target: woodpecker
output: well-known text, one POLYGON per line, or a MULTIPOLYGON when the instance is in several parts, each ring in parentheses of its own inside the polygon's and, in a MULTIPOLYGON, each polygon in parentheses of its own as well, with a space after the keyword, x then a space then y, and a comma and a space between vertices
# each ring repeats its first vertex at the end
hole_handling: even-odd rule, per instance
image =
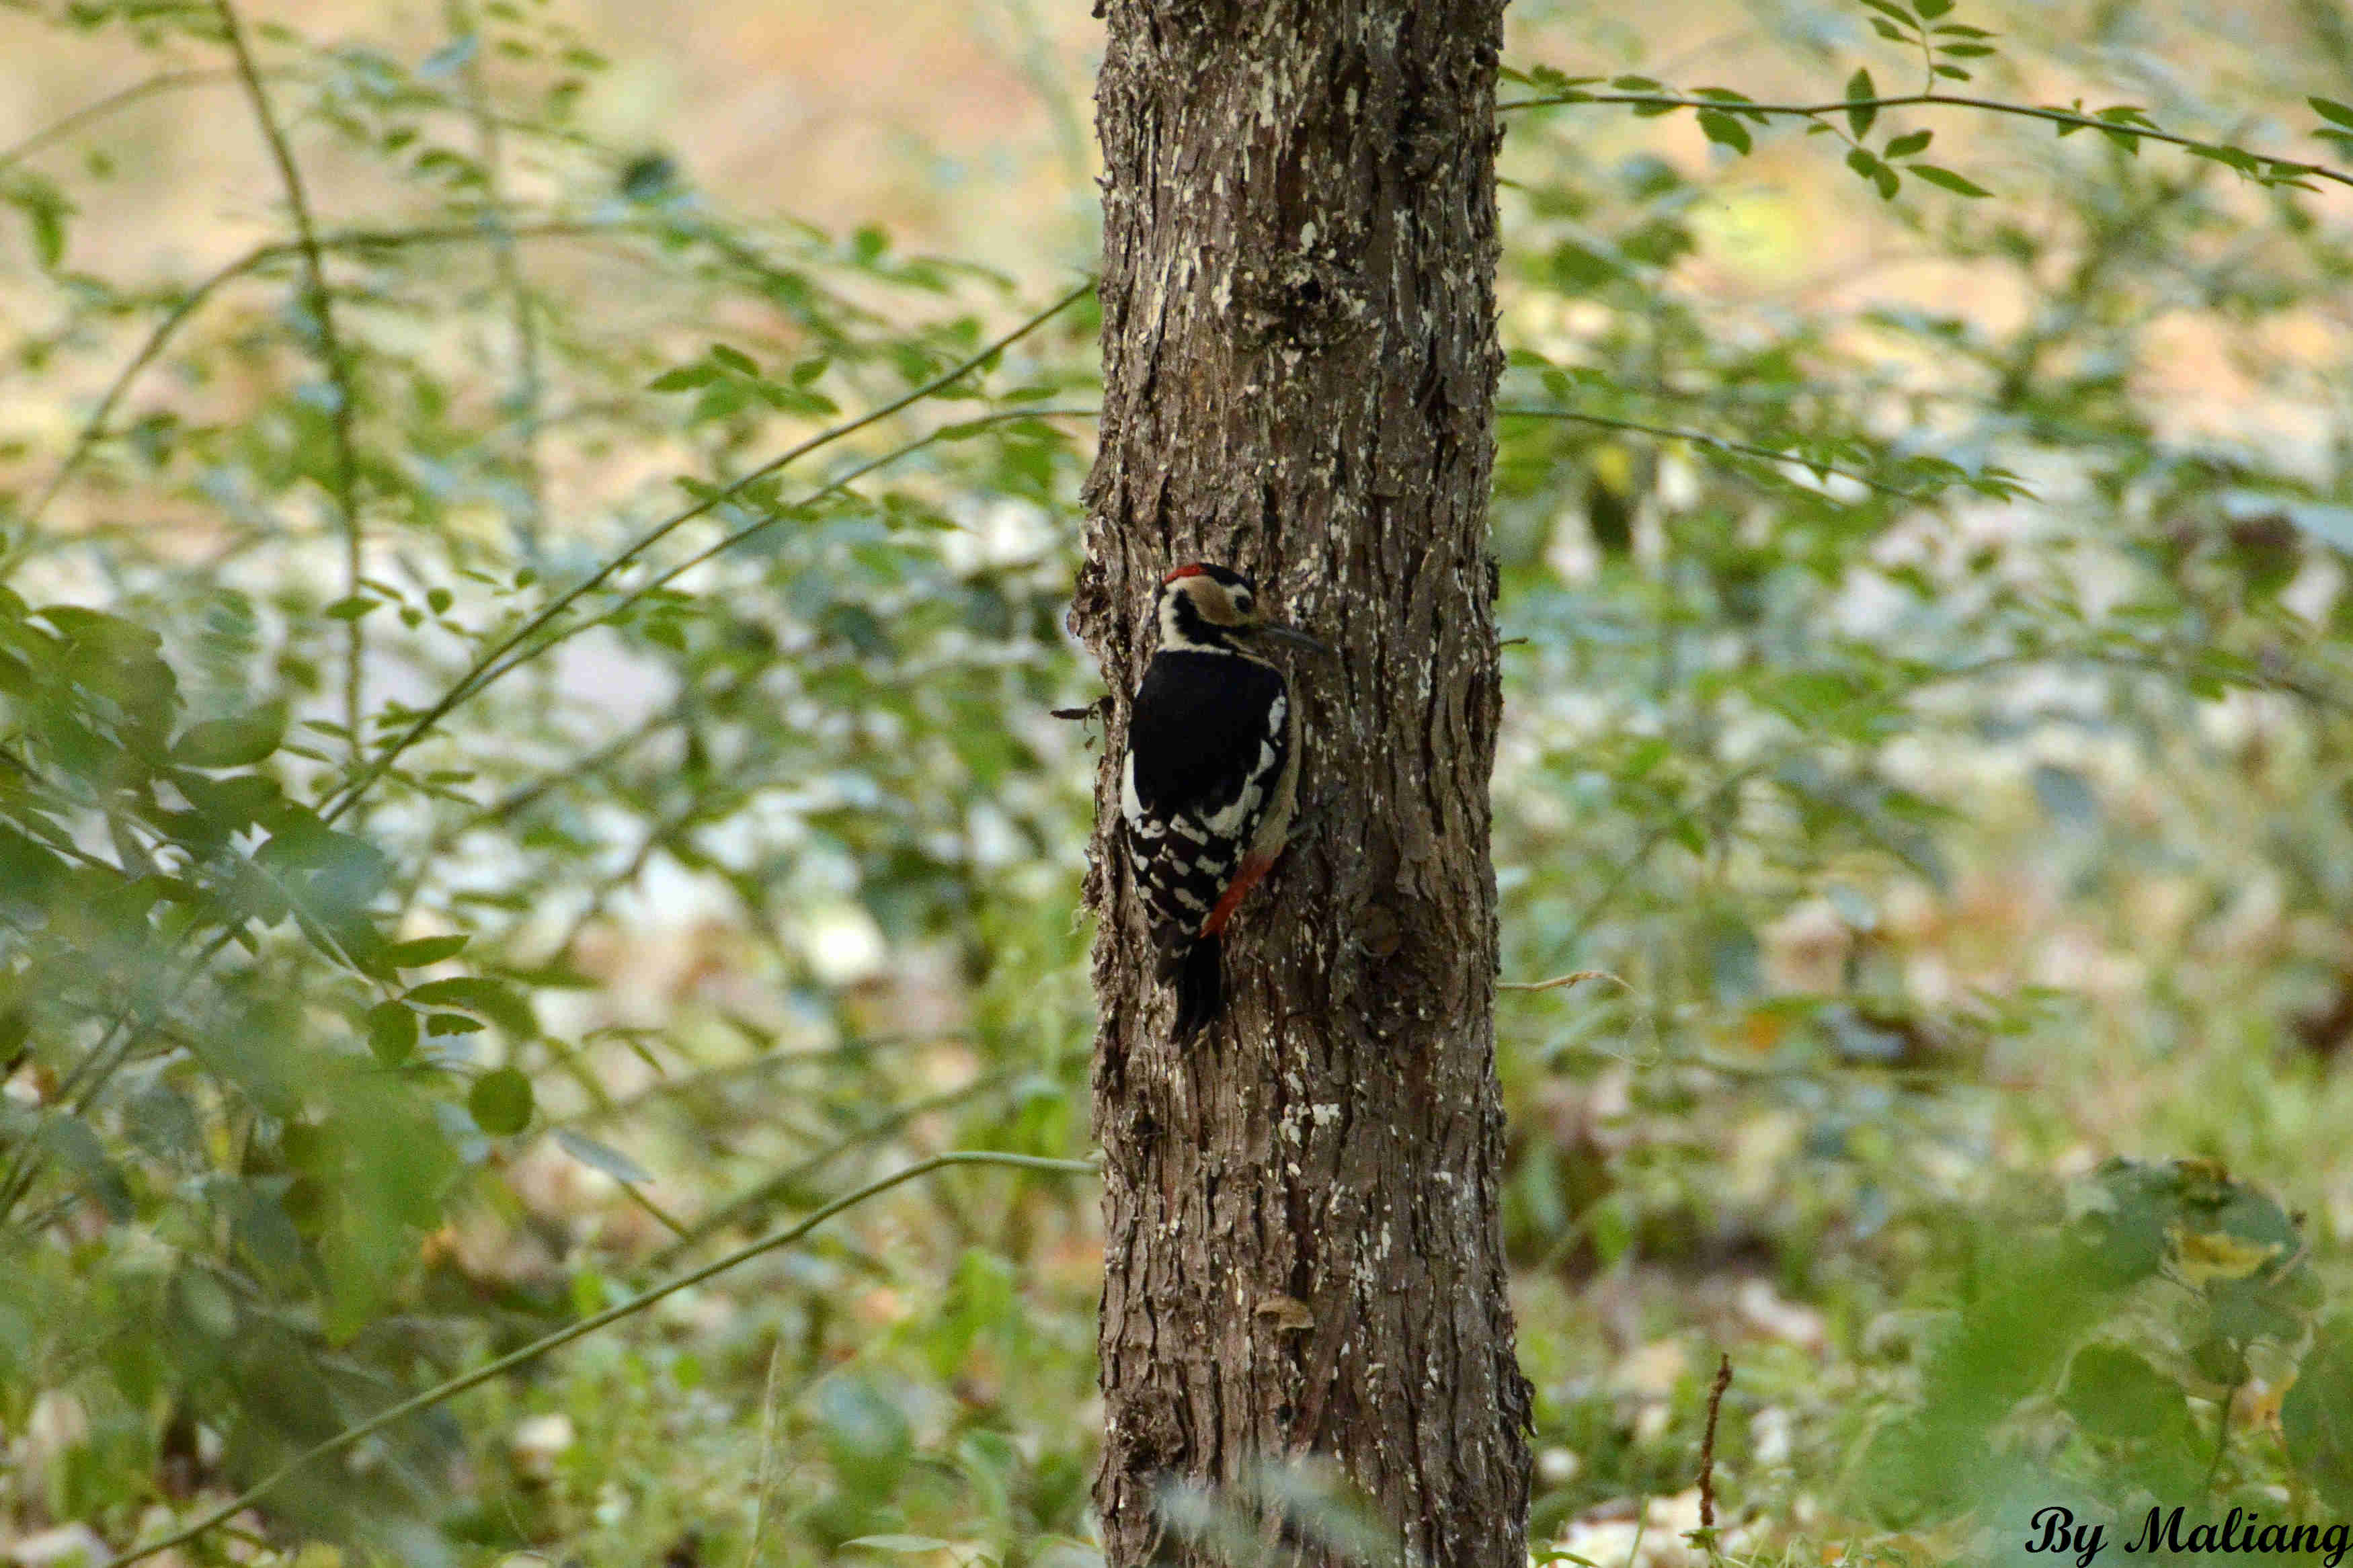
POLYGON ((1223 1010, 1221 938, 1237 908, 1282 852, 1293 817, 1301 750, 1294 709, 1284 676, 1263 650, 1270 638, 1328 652, 1316 639, 1263 616, 1253 582, 1225 566, 1198 563, 1177 566, 1163 581, 1155 605, 1159 642, 1134 700, 1120 784, 1128 858, 1149 916, 1160 979, 1176 989, 1175 1040, 1187 1042, 1223 1010))

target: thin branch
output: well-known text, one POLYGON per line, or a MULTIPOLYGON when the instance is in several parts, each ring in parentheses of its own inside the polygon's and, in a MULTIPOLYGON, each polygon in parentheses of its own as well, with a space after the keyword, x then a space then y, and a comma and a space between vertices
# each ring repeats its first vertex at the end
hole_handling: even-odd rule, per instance
POLYGON ((223 69, 185 69, 164 72, 104 97, 64 115, 0 152, 0 174, 87 125, 146 99, 187 87, 228 84, 239 81, 237 72, 223 69))
MULTIPOLYGON (((173 1005, 210 963, 242 930, 242 921, 225 927, 207 940, 179 977, 168 984, 134 1023, 132 1008, 125 1006, 109 1025, 95 1046, 64 1075, 54 1098, 78 1115, 87 1110, 110 1079, 130 1059, 164 1011, 173 1005)), ((21 1144, 0 1186, 0 1222, 4 1222, 39 1178, 44 1163, 40 1147, 29 1141, 21 1144)), ((194 940, 197 927, 192 925, 181 932, 166 959, 176 958, 194 940)))
POLYGON ((1572 410, 1534 405, 1499 405, 1498 416, 1557 420, 1693 442, 1713 449, 1803 468, 1819 476, 1833 476, 1849 479, 1876 492, 1922 504, 1933 503, 1935 496, 1879 481, 1862 473, 1785 452, 1693 429, 1662 426, 1572 410))
MULTIPOLYGON (((963 431, 981 426, 1053 417, 1097 417, 1099 409, 1024 407, 994 412, 951 423, 858 465, 805 494, 789 507, 777 509, 673 565, 594 614, 553 631, 530 646, 515 648, 522 634, 511 638, 494 654, 513 648, 501 663, 486 667, 480 663, 443 699, 451 710, 567 640, 617 619, 690 571, 748 541, 794 512, 828 496, 845 493, 856 480, 963 431)), ((402 751, 427 722, 423 719, 400 739, 402 751)), ((382 775, 381 766, 358 782, 363 790, 382 775)), ((323 815, 332 823, 344 807, 340 800, 323 815)), ((550 617, 543 616, 522 629, 525 635, 550 617)))
POLYGON ((900 1130, 920 1117, 984 1097, 1014 1082, 1021 1074, 1012 1068, 981 1076, 954 1089, 910 1101, 874 1117, 825 1146, 776 1172, 690 1223, 676 1238, 649 1259, 651 1267, 664 1267, 702 1241, 733 1225, 745 1215, 771 1202, 845 1153, 900 1130))
POLYGON ((1733 1369, 1727 1353, 1720 1353, 1719 1367, 1710 1387, 1699 1474, 1701 1528, 1711 1558, 1715 1553, 1715 1446, 1722 1402, 1733 1381, 1733 1369))
POLYGON ((2220 1401, 2217 1415, 2215 1445, 2200 1485, 2200 1496, 2211 1496, 2217 1478, 2229 1448, 2234 1403, 2253 1374, 2242 1350, 2233 1349, 2237 1361, 2232 1381, 2220 1401))
MULTIPOLYGON (((557 788, 596 775, 670 728, 691 721, 697 710, 723 708, 743 694, 757 677, 754 670, 741 670, 706 697, 686 689, 671 706, 654 713, 584 757, 576 757, 513 786, 497 799, 478 806, 464 819, 438 827, 415 858, 420 868, 429 867, 467 834, 497 825, 527 809, 557 788)), ((405 912, 417 899, 424 873, 421 868, 400 894, 396 906, 405 912)))
POLYGON ((499 285, 508 302, 513 340, 515 384, 512 397, 515 426, 515 459, 522 481, 523 504, 516 531, 526 557, 536 563, 544 525, 545 487, 539 449, 544 396, 539 334, 529 286, 522 267, 518 245, 511 231, 502 173, 502 141, 483 66, 479 25, 467 0, 449 0, 450 21, 461 35, 476 40, 462 70, 467 110, 474 121, 487 207, 495 217, 492 258, 499 285))
POLYGON ((231 1500, 169 1535, 130 1548, 104 1566, 121 1568, 197 1539, 250 1507, 307 1466, 343 1451, 388 1426, 512 1371, 564 1345, 649 1308, 674 1293, 698 1284, 764 1253, 797 1241, 825 1221, 891 1188, 953 1165, 992 1166, 1075 1174, 1095 1174, 1099 1168, 1091 1163, 989 1151, 959 1151, 931 1157, 839 1197, 797 1223, 733 1251, 727 1255, 392 1405, 290 1458, 231 1500))
POLYGON ((1578 90, 1498 103, 1498 113, 1588 103, 1612 104, 1641 108, 1707 110, 1760 119, 1775 116, 1825 121, 1852 111, 1919 106, 1967 108, 2174 145, 2200 153, 2244 153, 2276 173, 2313 177, 2353 188, 2353 174, 2322 164, 2291 160, 2169 132, 2135 122, 2112 121, 2068 110, 1973 96, 1929 92, 1855 99, 1819 103, 1765 103, 1742 99, 1698 97, 1660 93, 1578 90))
MULTIPOLYGON (((396 761, 459 706, 558 638, 552 638, 512 659, 509 656, 563 616, 572 605, 607 582, 670 533, 708 513, 800 458, 876 424, 931 396, 995 360, 1008 346, 1038 330, 1092 291, 1096 282, 1090 279, 935 378, 855 419, 818 433, 659 522, 589 575, 565 591, 484 654, 400 735, 386 744, 321 816, 330 824, 339 818, 386 773, 396 761)), ((622 602, 625 606, 728 546, 772 524, 773 516, 738 532, 666 574, 622 602)), ((1043 411, 1026 410, 1006 417, 1043 416, 1043 411)), ((918 447, 940 437, 944 429, 913 445, 918 447)), ((825 489, 847 483, 846 477, 825 489)))
MULTIPOLYGON (((344 534, 345 596, 357 596, 364 574, 362 525, 358 505, 359 465, 353 431, 357 407, 357 384, 336 329, 318 231, 301 173, 276 115, 232 0, 215 0, 215 7, 258 124, 280 174, 298 237, 308 310, 317 339, 317 348, 333 398, 329 420, 334 452, 332 492, 344 534)), ((364 762, 363 684, 365 634, 360 616, 347 619, 343 693, 350 763, 355 770, 364 762)))
POLYGON ((983 426, 1055 417, 1094 418, 1101 410, 1090 408, 1050 408, 1032 405, 995 411, 946 425, 856 466, 802 497, 792 508, 779 510, 726 536, 670 568, 591 617, 561 629, 543 641, 515 654, 506 664, 487 673, 482 683, 486 686, 558 643, 616 618, 688 572, 729 551, 772 526, 794 510, 831 495, 845 493, 855 480, 950 437, 983 426))
POLYGON ((593 1106, 550 1124, 575 1129, 603 1124, 632 1114, 659 1100, 736 1080, 753 1079, 774 1071, 828 1066, 883 1052, 955 1043, 963 1037, 925 1031, 897 1035, 857 1037, 827 1047, 772 1050, 764 1055, 706 1067, 659 1079, 629 1094, 600 1106, 593 1106))
POLYGON ((1579 912, 1567 929, 1567 942, 1572 944, 1581 940, 1653 851, 1686 822, 1718 809, 1723 802, 1737 794, 1750 780, 1778 765, 1788 753, 1775 753, 1736 770, 1694 803, 1652 826, 1634 851, 1615 868, 1602 888, 1579 912))
POLYGON ((1616 973, 1599 969, 1578 971, 1535 982, 1497 982, 1496 988, 1500 991, 1525 993, 1538 993, 1571 987, 1589 980, 1599 979, 1609 981, 1625 989, 1631 990, 1630 985, 1616 973))
MULTIPOLYGON (((74 445, 24 514, 27 523, 37 522, 88 458, 131 385, 159 356, 177 331, 214 293, 231 282, 270 263, 302 252, 300 241, 274 241, 259 245, 200 280, 180 298, 112 381, 77 435, 74 445)), ((498 232, 478 224, 400 230, 358 230, 318 237, 321 251, 367 251, 446 244, 495 241, 498 232)), ((651 219, 611 221, 557 220, 505 230, 516 239, 586 237, 653 226, 651 219)))

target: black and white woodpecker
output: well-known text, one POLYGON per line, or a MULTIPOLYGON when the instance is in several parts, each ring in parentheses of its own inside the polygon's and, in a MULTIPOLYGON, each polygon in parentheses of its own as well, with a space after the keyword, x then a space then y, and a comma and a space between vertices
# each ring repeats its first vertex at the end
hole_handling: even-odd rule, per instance
POLYGON ((1130 865, 1148 915, 1163 982, 1174 981, 1176 997, 1175 1039, 1184 1043, 1217 1017, 1223 1008, 1222 936, 1240 904, 1282 853, 1294 816, 1301 749, 1294 707, 1283 673, 1263 651, 1269 638, 1329 652, 1311 637, 1263 616, 1250 579, 1219 564, 1179 565, 1165 578, 1155 604, 1159 642, 1134 700, 1121 781, 1121 805, 1130 865))

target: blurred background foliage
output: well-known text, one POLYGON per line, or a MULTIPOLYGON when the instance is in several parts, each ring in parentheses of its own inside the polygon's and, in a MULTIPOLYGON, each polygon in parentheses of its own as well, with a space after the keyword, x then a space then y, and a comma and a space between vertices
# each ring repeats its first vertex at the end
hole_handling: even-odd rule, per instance
MULTIPOLYGON (((235 12, 176 0, 5 0, 0 93, 0 1532, 18 1563, 95 1562, 203 1516, 315 1443, 945 1149, 1084 1153, 1090 1016, 1075 901, 1092 781, 1093 679, 1062 627, 1095 393, 1089 82, 1100 32, 1077 8, 343 0, 235 12)), ((1510 981, 1606 973, 1500 1000, 1498 1052, 1514 1123, 1506 1228, 1538 1418, 1537 1539, 1557 1562, 1929 1562, 2015 1558, 2045 1502, 2130 1529, 2151 1500, 2284 1521, 2353 1518, 2353 1319, 2341 1315, 2353 1213, 2353 192, 2237 153, 2353 164, 2353 29, 2328 0, 2268 0, 2210 16, 2124 0, 2038 4, 1520 1, 1505 100, 1618 98, 1509 111, 1496 540, 1510 647, 1495 845, 1510 981), (1814 107, 1927 89, 2165 127, 2202 150, 1940 105, 1783 116, 1669 107, 1688 95, 1814 107), (1712 1541, 1697 1541, 1696 1453, 1717 1352, 1729 1352, 1712 1541)), ((1084 1178, 973 1167, 929 1173, 778 1248, 365 1435, 169 1557, 194 1562, 1087 1563, 1097 1244, 1084 1178)))

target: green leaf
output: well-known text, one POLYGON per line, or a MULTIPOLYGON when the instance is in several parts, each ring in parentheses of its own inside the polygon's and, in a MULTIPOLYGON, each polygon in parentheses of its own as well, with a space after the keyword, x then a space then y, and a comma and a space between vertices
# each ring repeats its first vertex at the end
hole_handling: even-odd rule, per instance
POLYGON ((109 1218, 119 1224, 132 1219, 135 1211, 132 1191, 105 1142, 88 1122, 77 1116, 59 1112, 47 1114, 37 1135, 38 1143, 61 1163, 101 1205, 109 1218))
POLYGON ((385 1067, 397 1067, 408 1060, 416 1049, 419 1034, 417 1016, 405 1005, 397 1001, 382 1003, 367 1010, 366 1018, 370 1051, 385 1067))
POLYGON ((403 1000, 418 1006, 456 1006, 479 1014, 517 1037, 530 1037, 537 1033, 536 1021, 526 997, 504 984, 481 977, 453 977, 417 985, 406 992, 403 1000))
POLYGON ((509 1136, 522 1131, 530 1122, 533 1108, 533 1093, 530 1079, 520 1069, 502 1068, 485 1073, 475 1081, 468 1096, 468 1111, 482 1132, 493 1136, 509 1136))
POLYGON ((2285 1447, 2297 1469, 2339 1511, 2353 1510, 2353 1317, 2339 1315, 2322 1324, 2280 1407, 2279 1418, 2285 1447))
POLYGON ((1850 151, 1846 160, 1848 166, 1859 174, 1873 183, 1883 199, 1892 199, 1900 185, 1900 179, 1894 170, 1865 150, 1857 148, 1850 151))
POLYGON ((863 1376, 844 1373, 825 1380, 810 1399, 827 1452, 846 1494, 872 1501, 893 1494, 913 1456, 912 1424, 899 1404, 863 1376))
POLYGON ((1850 102, 1847 117, 1852 132, 1858 139, 1867 136, 1878 112, 1875 106, 1853 100, 1875 99, 1878 95, 1873 79, 1867 68, 1858 68, 1847 83, 1844 96, 1850 102))
POLYGON ((1992 193, 1963 176, 1949 170, 1937 166, 1915 163, 1905 165, 1908 173, 1928 184, 1958 195, 1973 198, 1989 197, 1992 193))
POLYGON ((467 945, 470 938, 462 933, 416 939, 394 944, 387 949, 385 955, 386 962, 394 968, 411 968, 427 966, 454 956, 467 945))
POLYGON ((625 1153, 586 1135, 566 1128, 555 1128, 554 1131, 554 1141, 574 1159, 626 1184, 641 1184, 653 1181, 652 1175, 625 1153))
POLYGON ((2072 1361, 2061 1403, 2086 1434, 2119 1441, 2187 1434, 2191 1430, 2183 1391, 2131 1348, 2109 1342, 2094 1342, 2077 1352, 2072 1361))
POLYGON ((648 391, 665 393, 697 389, 710 384, 719 378, 719 371, 710 363, 698 362, 665 372, 648 384, 648 391))
POLYGON ((2353 128, 2353 106, 2341 101, 2315 96, 2306 100, 2324 119, 2342 126, 2353 128))
POLYGON ((2186 148, 2189 155, 2221 163, 2242 174, 2253 175, 2259 172, 2260 162, 2252 154, 2241 149, 2228 146, 2201 146, 2186 148))
POLYGON ((1954 0, 1914 0, 1914 10, 1921 19, 1932 21, 1947 14, 1953 9, 1954 0))
POLYGON ((350 595, 337 600, 326 606, 322 612, 329 618, 345 621, 356 621, 380 607, 383 601, 363 595, 350 595))
POLYGON ((1710 110, 1698 111, 1697 120, 1704 132, 1711 142, 1725 145, 1745 155, 1750 153, 1753 145, 1749 132, 1733 114, 1710 110))
POLYGON ((1933 132, 1926 130, 1920 130, 1892 139, 1883 149, 1882 157, 1892 160, 1910 158, 1926 150, 1933 139, 1933 132))
POLYGON ((748 376, 756 376, 760 374, 757 363, 748 355, 725 344, 712 343, 708 351, 710 358, 722 365, 748 376))
POLYGON ((173 746, 173 761, 185 767, 213 769, 251 766, 267 759, 282 743, 289 716, 283 705, 273 704, 246 717, 203 721, 190 727, 173 746))
POLYGON ((65 246, 65 231, 61 208, 54 203, 26 204, 27 219, 33 234, 36 251, 41 266, 46 269, 55 269, 62 261, 65 246))

